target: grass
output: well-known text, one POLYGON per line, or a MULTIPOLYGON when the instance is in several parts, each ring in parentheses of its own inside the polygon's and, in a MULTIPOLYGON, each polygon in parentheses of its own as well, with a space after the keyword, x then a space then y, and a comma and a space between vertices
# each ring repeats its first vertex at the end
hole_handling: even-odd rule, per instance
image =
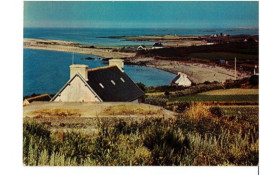
POLYGON ((49 126, 41 124, 32 119, 24 121, 23 130, 23 161, 25 165, 34 166, 42 166, 46 165, 57 166, 94 166, 151 165, 202 165, 258 165, 258 148, 259 144, 258 135, 258 116, 248 116, 235 114, 234 117, 227 116, 223 113, 215 116, 217 109, 212 110, 203 106, 198 106, 194 105, 176 119, 159 117, 155 118, 147 118, 143 119, 139 122, 133 121, 115 120, 112 125, 107 123, 103 118, 96 118, 96 124, 95 126, 98 131, 97 135, 91 136, 83 132, 79 133, 71 132, 50 132, 49 126))
POLYGON ((111 106, 105 109, 101 114, 104 115, 155 115, 162 114, 162 110, 164 109, 155 108, 151 106, 143 105, 114 105, 116 106, 111 106))
POLYGON ((250 119, 250 117, 256 119, 258 118, 259 112, 259 106, 257 105, 238 105, 240 106, 235 105, 233 106, 219 106, 220 109, 223 114, 224 115, 228 117, 235 117, 233 116, 240 117, 247 116, 247 119, 250 119))
POLYGON ((64 116, 62 117, 74 116, 79 115, 79 110, 77 109, 66 109, 60 108, 57 108, 53 109, 46 109, 38 110, 33 112, 34 115, 47 116, 64 116))
POLYGON ((258 101, 258 95, 203 95, 199 94, 197 95, 193 95, 178 97, 170 99, 169 98, 169 102, 200 102, 217 101, 221 101, 219 102, 228 101, 258 101))
POLYGON ((258 59, 258 55, 241 54, 239 53, 223 52, 209 52, 203 53, 204 52, 200 53, 192 53, 187 56, 201 59, 212 60, 217 60, 217 61, 221 59, 229 60, 233 60, 236 56, 237 59, 243 59, 243 60, 245 59, 256 60, 258 59))
POLYGON ((257 89, 247 89, 237 88, 233 88, 231 89, 222 89, 210 91, 199 93, 201 95, 255 95, 259 93, 259 90, 257 89))

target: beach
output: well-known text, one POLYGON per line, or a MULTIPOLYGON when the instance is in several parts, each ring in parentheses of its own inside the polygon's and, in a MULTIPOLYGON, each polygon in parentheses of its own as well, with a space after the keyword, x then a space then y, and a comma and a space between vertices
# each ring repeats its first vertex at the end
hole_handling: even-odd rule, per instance
POLYGON ((101 48, 99 47, 91 48, 91 46, 86 45, 82 45, 74 42, 55 40, 35 39, 29 39, 25 38, 24 41, 24 48, 32 49, 49 50, 65 52, 71 52, 85 54, 93 55, 105 58, 118 58, 131 57, 135 56, 135 53, 115 52, 114 52, 112 47, 110 48, 101 48))
MULTIPOLYGON (((231 69, 227 69, 219 66, 215 66, 199 63, 182 62, 178 61, 163 60, 159 60, 151 58, 139 58, 141 59, 136 58, 138 59, 134 59, 131 61, 137 64, 142 64, 140 63, 145 62, 147 66, 167 71, 176 74, 178 74, 178 72, 182 72, 188 75, 189 78, 192 82, 197 83, 203 83, 206 81, 212 82, 214 81, 223 82, 228 79, 235 79, 235 71, 231 69)), ((237 79, 239 79, 250 76, 250 75, 245 72, 237 72, 237 79)))
MULTIPOLYGON (((136 52, 126 52, 118 51, 118 47, 112 46, 96 46, 84 45, 77 43, 73 42, 56 40, 38 39, 30 39, 24 38, 24 48, 44 50, 48 50, 64 52, 69 52, 85 54, 93 55, 98 56, 104 58, 121 58, 125 59, 126 63, 142 65, 159 69, 176 74, 180 72, 186 73, 192 82, 197 83, 203 83, 206 81, 212 82, 215 81, 222 82, 228 79, 235 79, 235 73, 233 69, 229 69, 214 65, 210 65, 199 63, 186 62, 182 61, 163 60, 157 59, 150 57, 146 58, 142 58, 136 57, 136 52)), ((249 76, 249 74, 243 72, 237 72, 237 79, 243 78, 249 76)))

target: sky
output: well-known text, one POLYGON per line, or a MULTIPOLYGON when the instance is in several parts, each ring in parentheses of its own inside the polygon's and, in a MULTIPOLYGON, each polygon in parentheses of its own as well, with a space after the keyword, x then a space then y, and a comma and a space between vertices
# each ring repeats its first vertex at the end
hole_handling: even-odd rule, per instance
POLYGON ((56 28, 59 27, 63 28, 70 27, 95 28, 177 28, 219 28, 258 27, 258 1, 245 2, 241 1, 237 2, 233 1, 227 2, 216 1, 206 2, 190 2, 192 1, 180 2, 176 1, 172 2, 167 1, 163 2, 144 2, 146 1, 139 2, 135 1, 129 2, 123 2, 113 1, 104 2, 97 1, 85 2, 81 1, 75 2, 68 1, 42 2, 24 1, 24 27, 52 27, 56 28))

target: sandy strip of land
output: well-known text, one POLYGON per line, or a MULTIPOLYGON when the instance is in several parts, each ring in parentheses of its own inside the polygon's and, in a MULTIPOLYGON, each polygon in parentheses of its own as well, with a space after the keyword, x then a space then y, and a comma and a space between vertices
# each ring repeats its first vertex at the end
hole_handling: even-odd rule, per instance
MULTIPOLYGON (((137 64, 141 62, 146 62, 146 66, 155 68, 167 71, 176 74, 180 72, 186 73, 191 81, 195 83, 205 83, 203 82, 208 81, 212 82, 215 81, 222 82, 228 79, 235 79, 235 71, 231 69, 227 69, 222 67, 217 66, 213 66, 199 63, 190 63, 177 61, 163 60, 159 60, 151 58, 139 58, 141 59, 136 58, 130 62, 138 63, 137 64)), ((250 76, 247 73, 237 72, 237 79, 239 79, 250 76)))
POLYGON ((66 52, 70 52, 93 55, 98 56, 105 58, 118 58, 131 57, 135 56, 135 53, 117 52, 115 52, 111 49, 95 48, 84 48, 86 47, 88 46, 84 45, 81 45, 77 43, 65 41, 55 40, 35 39, 26 39, 25 37, 24 42, 24 48, 35 49, 44 50, 48 50, 66 52), (82 46, 84 46, 84 47, 83 49, 82 46))
MULTIPOLYGON (((183 36, 169 35, 165 35, 163 36, 119 36, 103 37, 106 38, 123 39, 127 41, 142 41, 157 42, 161 42, 165 45, 164 46, 184 47, 190 46, 201 45, 201 40, 204 39, 198 36, 183 36)), ((149 46, 146 48, 150 48, 149 46)))

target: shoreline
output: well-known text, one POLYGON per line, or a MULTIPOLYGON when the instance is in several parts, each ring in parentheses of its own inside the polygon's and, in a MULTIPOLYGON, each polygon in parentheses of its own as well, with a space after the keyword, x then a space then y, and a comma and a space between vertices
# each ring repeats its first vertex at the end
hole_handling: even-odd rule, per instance
MULTIPOLYGON (((77 53, 98 56, 106 59, 113 58, 120 58, 125 60, 126 64, 151 67, 154 68, 175 74, 176 76, 180 72, 186 73, 191 81, 195 83, 203 83, 207 81, 213 82, 214 81, 222 82, 228 79, 235 79, 235 74, 234 70, 225 68, 218 66, 214 66, 201 63, 194 63, 177 61, 165 60, 159 60, 151 57, 145 58, 136 57, 136 53, 132 52, 123 52, 113 51, 113 49, 107 49, 110 47, 102 48, 99 46, 95 46, 81 45, 77 43, 73 42, 56 40, 34 39, 30 39, 24 38, 24 49, 31 49, 46 50, 64 52, 77 53)), ((249 76, 249 74, 244 72, 237 72, 237 79, 243 78, 249 76)))
POLYGON ((79 53, 84 54, 93 55, 105 58, 118 58, 131 57, 135 56, 135 53, 117 52, 113 51, 113 48, 109 49, 105 48, 106 49, 100 48, 95 48, 97 47, 92 48, 92 46, 77 44, 79 43, 65 41, 57 40, 34 39, 31 39, 25 38, 23 42, 24 43, 24 47, 22 48, 33 49, 46 50, 50 50, 64 52, 79 53))

